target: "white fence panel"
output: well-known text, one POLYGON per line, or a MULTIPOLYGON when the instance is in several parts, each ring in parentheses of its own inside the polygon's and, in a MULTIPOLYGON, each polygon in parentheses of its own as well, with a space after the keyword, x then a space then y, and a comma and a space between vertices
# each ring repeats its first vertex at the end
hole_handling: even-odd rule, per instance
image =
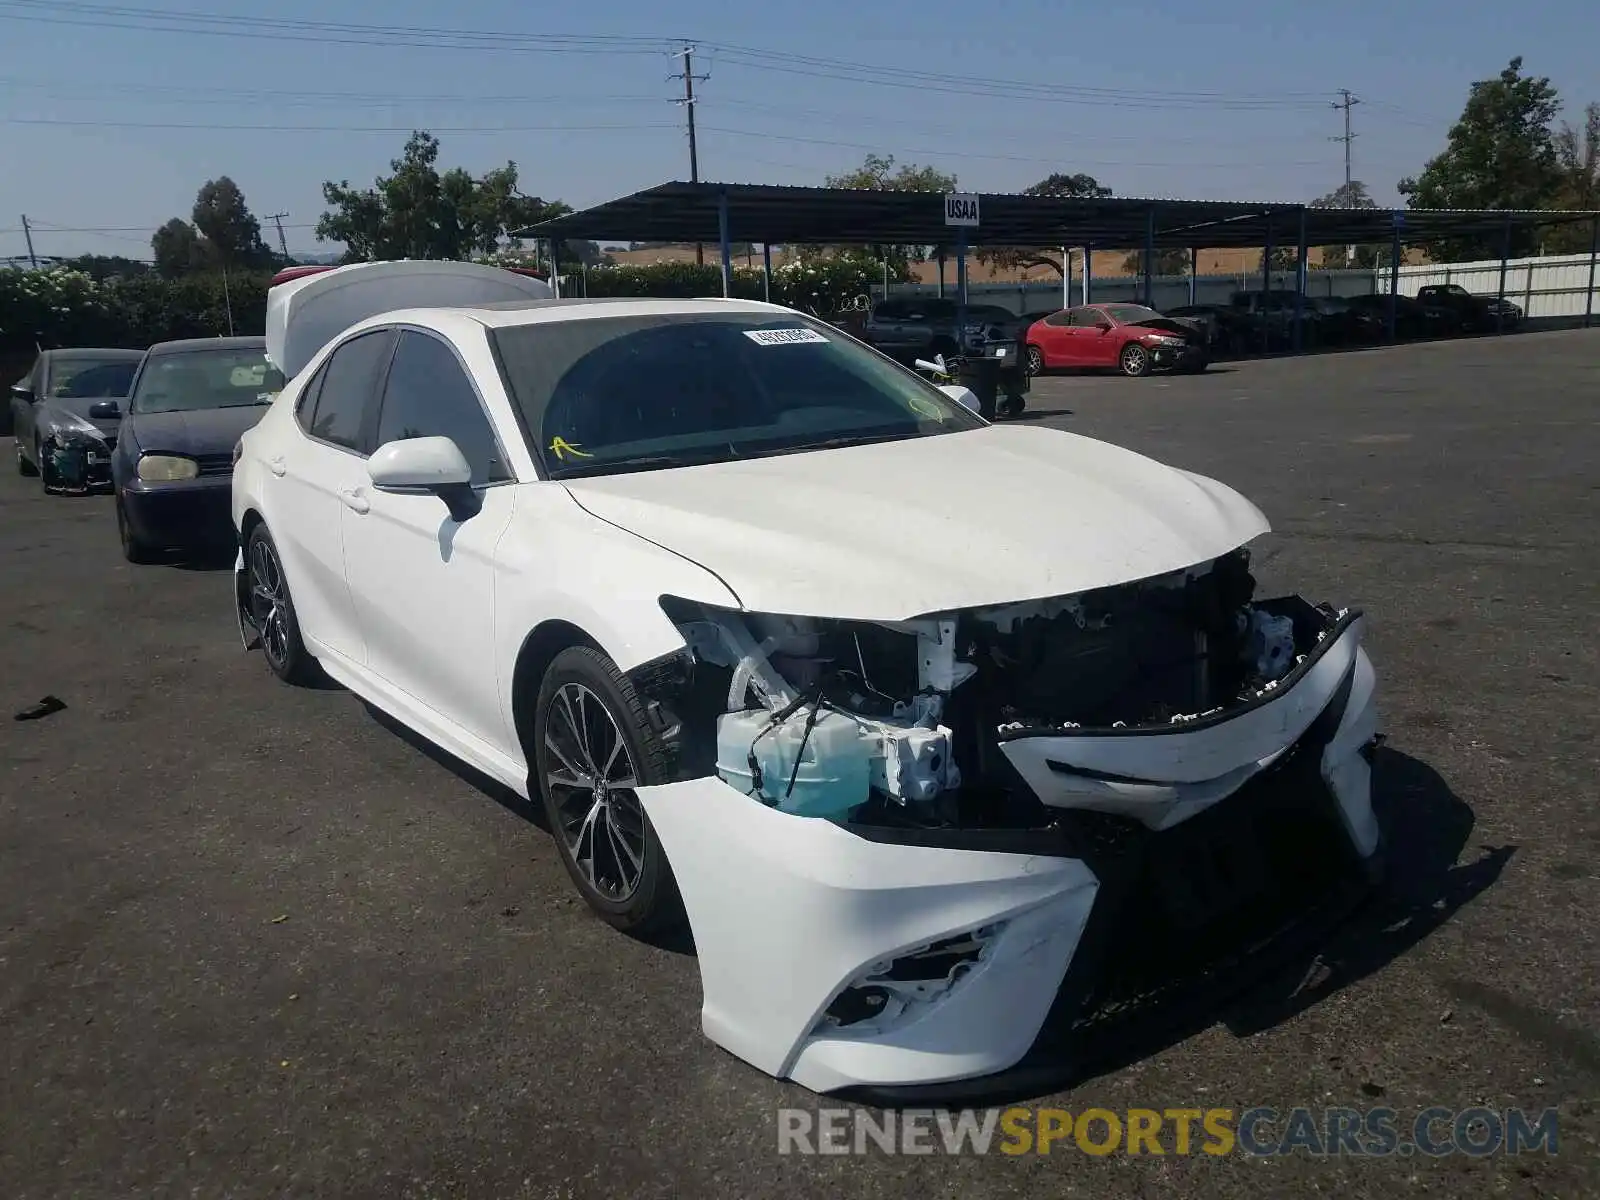
MULTIPOLYGON (((1511 259, 1506 262, 1505 297, 1522 307, 1528 319, 1582 319, 1587 309, 1600 316, 1600 275, 1591 274, 1591 260, 1588 254, 1511 259)), ((1499 259, 1463 263, 1402 266, 1399 273, 1399 293, 1414 297, 1422 286, 1456 283, 1475 294, 1490 296, 1499 294, 1501 267, 1499 259)), ((1389 271, 1378 271, 1376 291, 1387 294, 1389 287, 1389 271)))

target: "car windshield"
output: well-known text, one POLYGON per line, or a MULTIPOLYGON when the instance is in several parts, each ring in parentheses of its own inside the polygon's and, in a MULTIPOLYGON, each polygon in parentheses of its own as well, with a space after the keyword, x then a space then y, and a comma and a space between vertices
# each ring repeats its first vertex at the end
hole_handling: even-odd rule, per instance
POLYGON ((1151 308, 1139 305, 1127 304, 1112 304, 1101 307, 1117 324, 1133 324, 1160 317, 1162 314, 1151 308))
POLYGON ((140 377, 129 405, 130 411, 144 413, 190 411, 269 404, 284 385, 284 377, 266 358, 265 349, 233 346, 152 355, 140 377))
POLYGON ((555 478, 701 464, 868 442, 906 439, 980 428, 984 422, 928 382, 818 321, 760 312, 654 314, 541 322, 493 330, 492 337, 505 381, 547 475, 555 478))
POLYGON ((50 366, 50 399, 81 399, 86 400, 119 399, 127 395, 138 363, 137 359, 113 359, 74 358, 54 361, 50 366))

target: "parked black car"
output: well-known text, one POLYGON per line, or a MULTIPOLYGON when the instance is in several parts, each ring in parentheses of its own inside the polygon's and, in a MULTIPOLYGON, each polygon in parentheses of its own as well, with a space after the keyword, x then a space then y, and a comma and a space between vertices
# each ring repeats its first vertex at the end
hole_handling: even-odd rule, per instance
POLYGON ((1205 336, 1209 352, 1213 357, 1242 355, 1259 350, 1262 344, 1261 325, 1249 313, 1230 306, 1212 305, 1191 305, 1165 310, 1165 315, 1197 327, 1205 336))
POLYGON ((234 537, 231 510, 231 482, 234 450, 242 434, 260 420, 285 382, 281 373, 267 360, 264 336, 184 340, 157 344, 149 349, 133 383, 126 416, 111 466, 118 529, 124 555, 131 563, 149 562, 163 549, 203 549, 220 546, 234 537))
POLYGON ((41 350, 29 374, 12 386, 9 406, 19 474, 39 476, 46 492, 87 489, 109 483, 109 463, 122 418, 122 406, 144 352, 110 347, 41 350))
MULTIPOLYGON (((957 329, 958 307, 954 299, 910 296, 889 298, 874 305, 863 327, 862 340, 892 357, 907 361, 943 354, 947 357, 955 355, 962 340, 957 329)), ((983 354, 992 343, 1015 342, 1018 336, 1018 317, 1007 309, 996 305, 968 304, 966 316, 966 350, 983 354)))
MULTIPOLYGON (((1463 331, 1459 315, 1453 310, 1403 295, 1396 295, 1395 301, 1396 335, 1402 339, 1424 339, 1446 337, 1463 331)), ((1347 302, 1352 308, 1370 315, 1387 336, 1390 296, 1385 293, 1362 295, 1348 298, 1347 302)))
POLYGON ((1524 317, 1523 309, 1514 303, 1495 297, 1475 295, 1458 284, 1427 285, 1418 289, 1417 299, 1421 302, 1457 314, 1463 332, 1489 332, 1500 328, 1509 329, 1517 327, 1524 317))

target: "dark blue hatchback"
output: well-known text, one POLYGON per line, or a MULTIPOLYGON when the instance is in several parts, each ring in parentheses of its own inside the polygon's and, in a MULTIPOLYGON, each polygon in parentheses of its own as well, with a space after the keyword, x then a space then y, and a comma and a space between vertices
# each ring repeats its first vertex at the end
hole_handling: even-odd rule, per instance
POLYGON ((135 377, 111 466, 118 529, 125 557, 134 563, 151 562, 163 551, 222 548, 234 537, 231 515, 231 483, 234 449, 242 434, 260 420, 285 382, 281 373, 267 361, 264 337, 234 337, 161 342, 148 350, 135 377))

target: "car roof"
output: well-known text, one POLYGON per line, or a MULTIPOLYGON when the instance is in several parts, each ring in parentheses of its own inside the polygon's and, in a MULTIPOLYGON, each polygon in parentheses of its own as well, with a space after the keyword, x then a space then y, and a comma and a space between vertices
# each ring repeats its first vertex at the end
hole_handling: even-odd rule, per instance
POLYGON ((181 339, 157 343, 150 347, 148 353, 152 356, 220 349, 265 349, 265 337, 260 335, 245 335, 241 336, 181 339))
POLYGON ((52 360, 69 360, 87 358, 135 361, 143 356, 145 351, 111 347, 74 347, 43 350, 41 354, 52 360))
POLYGON ((382 319, 391 322, 430 313, 448 313, 464 315, 489 328, 504 328, 530 324, 592 318, 730 312, 803 315, 781 306, 753 300, 711 297, 690 299, 589 298, 585 299, 533 299, 525 301, 496 302, 473 307, 436 310, 413 310, 409 313, 389 313, 382 319))

